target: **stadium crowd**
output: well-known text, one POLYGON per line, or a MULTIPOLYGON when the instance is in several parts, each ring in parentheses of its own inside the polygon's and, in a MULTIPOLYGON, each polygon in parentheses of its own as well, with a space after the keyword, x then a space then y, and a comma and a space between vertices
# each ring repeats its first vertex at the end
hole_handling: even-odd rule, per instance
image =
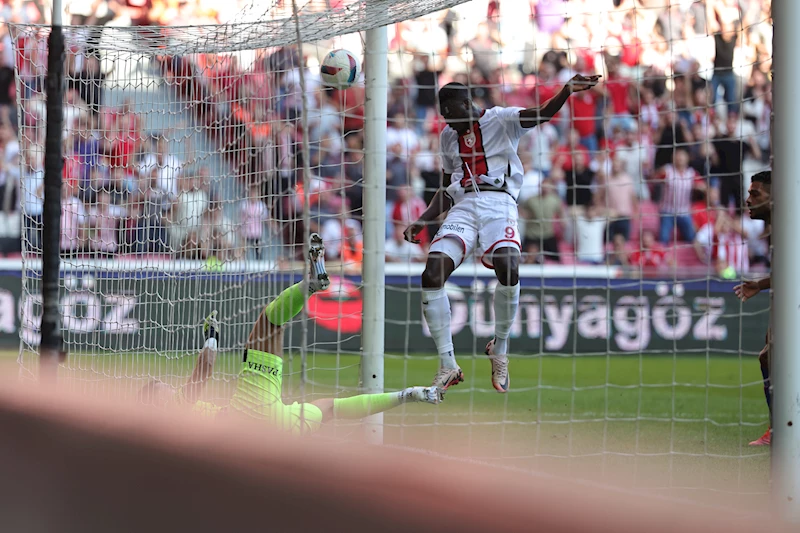
MULTIPOLYGON (((437 137, 443 126, 436 109, 436 88, 452 80, 468 84, 478 106, 539 106, 576 73, 604 75, 596 89, 574 95, 555 119, 530 131, 519 147, 526 175, 519 201, 523 225, 523 257, 528 263, 607 264, 646 270, 709 264, 721 276, 730 277, 767 262, 766 227, 742 213, 743 197, 752 174, 769 166, 770 144, 772 30, 769 0, 718 0, 667 2, 656 0, 475 0, 462 9, 482 10, 479 24, 467 24, 457 8, 391 27, 390 80, 387 133, 387 261, 423 261, 435 226, 422 235, 422 246, 404 242, 401 231, 422 212, 441 182, 437 137)), ((338 42, 305 47, 302 59, 294 47, 256 51, 248 62, 235 53, 158 57, 159 73, 179 97, 192 100, 197 120, 225 153, 242 192, 238 199, 222 198, 211 186, 207 169, 185 170, 179 156, 169 152, 168 132, 145 131, 133 103, 113 107, 103 104, 105 75, 91 48, 68 49, 64 187, 61 246, 64 253, 103 256, 150 253, 225 260, 260 257, 266 241, 301 242, 304 198, 309 197, 311 225, 325 237, 329 259, 341 259, 350 271, 358 272, 362 256, 361 223, 363 168, 363 84, 341 91, 321 87, 317 71, 319 54, 338 42), (304 162, 300 67, 307 86, 309 158, 304 162), (303 191, 305 171, 310 171, 309 191, 303 191)), ((0 76, 0 206, 5 216, 15 212, 22 182, 23 229, 30 250, 38 249, 42 207, 44 106, 41 96, 46 54, 41 38, 19 42, 15 57, 7 28, 3 30, 0 76), (16 95, 23 99, 23 114, 18 118, 13 103, 16 95), (22 84, 14 84, 14 61, 22 84)), ((117 26, 151 23, 177 25, 224 21, 222 2, 140 0, 74 2, 73 22, 117 26)), ((3 12, 7 20, 35 23, 41 15, 34 3, 13 0, 3 12)))

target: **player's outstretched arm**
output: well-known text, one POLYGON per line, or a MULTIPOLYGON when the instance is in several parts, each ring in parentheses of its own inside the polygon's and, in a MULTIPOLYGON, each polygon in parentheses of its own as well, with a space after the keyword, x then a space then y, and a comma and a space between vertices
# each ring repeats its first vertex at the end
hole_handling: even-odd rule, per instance
POLYGON ((767 290, 771 289, 771 276, 767 277, 757 281, 746 281, 741 284, 734 287, 734 291, 737 297, 743 302, 745 302, 763 290, 767 290))
MULTIPOLYGON (((407 227, 404 232, 404 237, 406 241, 416 244, 421 243, 417 236, 427 225, 441 215, 449 210, 452 204, 450 197, 445 193, 444 189, 439 189, 426 209, 419 218, 419 219, 407 227)), ((450 174, 444 174, 444 183, 450 183, 450 174)))
POLYGON ((585 76, 577 74, 552 98, 539 108, 528 108, 520 111, 520 125, 524 128, 531 128, 550 120, 558 113, 573 92, 578 92, 590 89, 596 86, 601 76, 597 75, 585 76))
POLYGON ((415 402, 435 404, 442 403, 445 394, 435 386, 427 387, 418 387, 410 387, 397 392, 372 394, 364 394, 347 398, 327 399, 318 400, 312 403, 322 411, 322 421, 326 422, 335 419, 359 419, 397 407, 405 403, 415 402))
POLYGON ((219 325, 217 317, 217 311, 214 311, 205 319, 203 328, 205 343, 198 356, 192 373, 180 391, 183 398, 187 403, 194 404, 199 400, 206 385, 213 372, 213 368, 217 357, 219 330, 219 325))

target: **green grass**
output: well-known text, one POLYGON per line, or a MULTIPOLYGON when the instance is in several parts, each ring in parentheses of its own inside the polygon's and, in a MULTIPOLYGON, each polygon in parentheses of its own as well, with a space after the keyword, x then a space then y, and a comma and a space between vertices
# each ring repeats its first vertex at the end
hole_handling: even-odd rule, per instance
MULTIPOLYGON (((695 498, 698 488, 726 502, 751 506, 763 504, 762 494, 768 491, 769 454, 765 449, 746 446, 766 429, 767 415, 757 360, 726 356, 645 356, 571 357, 552 356, 511 359, 511 391, 503 396, 491 389, 489 363, 484 357, 460 359, 467 381, 450 390, 442 406, 406 405, 385 415, 385 442, 516 467, 598 479, 614 478, 695 498)), ((158 375, 177 383, 191 372, 192 356, 159 357, 139 354, 117 354, 98 356, 72 356, 68 375, 82 388, 131 393, 138 389, 137 376, 158 375)), ((315 355, 307 360, 307 381, 300 380, 300 360, 296 357, 285 363, 284 394, 290 399, 356 394, 360 360, 355 356, 315 355)), ((387 391, 430 382, 436 367, 435 357, 411 356, 386 356, 385 381, 387 391)), ((238 355, 222 355, 217 362, 217 378, 209 387, 209 398, 222 402, 230 395, 240 360, 238 355)), ((360 431, 351 424, 328 428, 328 432, 344 437, 360 431)))

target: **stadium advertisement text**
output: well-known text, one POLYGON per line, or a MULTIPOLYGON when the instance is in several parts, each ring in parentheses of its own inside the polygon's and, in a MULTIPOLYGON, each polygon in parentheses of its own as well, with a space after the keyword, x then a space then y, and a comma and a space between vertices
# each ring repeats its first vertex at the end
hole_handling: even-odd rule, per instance
MULTIPOLYGON (((761 295, 742 306, 731 291, 734 283, 718 281, 688 282, 583 278, 524 278, 519 312, 512 330, 512 352, 520 354, 690 353, 755 354, 762 348, 769 317, 769 296, 761 295)), ((86 273, 65 274, 61 301, 65 338, 70 348, 85 351, 193 351, 201 345, 200 322, 211 309, 218 309, 225 328, 222 344, 224 349, 240 349, 253 321, 270 298, 294 281, 289 275, 239 274, 184 274, 132 271, 99 276, 86 273)), ((359 352, 361 328, 370 327, 369 317, 363 317, 360 278, 335 278, 330 290, 309 300, 307 340, 313 352, 359 352)), ((388 353, 431 353, 436 350, 422 317, 421 296, 416 275, 386 277, 385 347, 388 353)), ((492 335, 492 294, 496 281, 488 277, 454 275, 447 287, 451 302, 454 340, 458 353, 481 353, 486 342, 492 335)), ((29 345, 38 345, 42 298, 34 290, 23 298, 18 272, 0 272, 0 341, 5 349, 17 348, 20 338, 29 345)), ((289 327, 290 346, 299 347, 303 328, 297 323, 289 327)))

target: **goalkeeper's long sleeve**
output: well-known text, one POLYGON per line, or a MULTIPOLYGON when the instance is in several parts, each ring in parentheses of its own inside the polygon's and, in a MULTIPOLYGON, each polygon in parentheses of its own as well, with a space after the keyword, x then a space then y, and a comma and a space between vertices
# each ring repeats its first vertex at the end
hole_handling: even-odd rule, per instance
POLYGON ((334 399, 333 410, 334 408, 334 418, 355 419, 359 419, 397 407, 403 402, 403 391, 398 392, 370 394, 366 394, 355 396, 348 398, 334 399))

